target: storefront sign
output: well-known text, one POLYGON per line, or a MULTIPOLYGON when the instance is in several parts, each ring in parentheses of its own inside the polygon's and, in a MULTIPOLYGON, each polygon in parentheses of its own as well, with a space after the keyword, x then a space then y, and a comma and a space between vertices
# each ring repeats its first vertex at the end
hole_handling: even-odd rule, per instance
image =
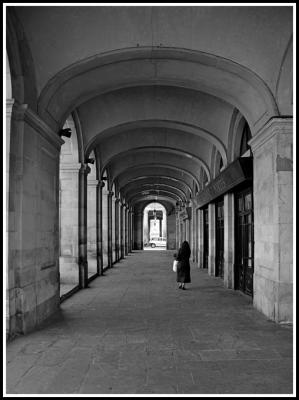
POLYGON ((211 182, 207 186, 204 190, 197 194, 196 199, 196 207, 202 207, 209 203, 221 195, 230 191, 236 186, 243 182, 247 180, 252 180, 253 171, 253 165, 252 158, 246 157, 241 157, 232 163, 224 170, 211 182))

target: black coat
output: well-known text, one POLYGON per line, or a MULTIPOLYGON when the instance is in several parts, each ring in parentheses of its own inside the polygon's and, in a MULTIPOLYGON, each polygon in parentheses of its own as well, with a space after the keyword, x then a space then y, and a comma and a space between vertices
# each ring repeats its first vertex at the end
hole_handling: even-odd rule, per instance
POLYGON ((180 262, 178 263, 177 268, 177 282, 185 283, 189 283, 191 282, 190 269, 190 264, 189 260, 191 253, 191 251, 189 250, 185 252, 180 248, 177 255, 176 260, 180 262))

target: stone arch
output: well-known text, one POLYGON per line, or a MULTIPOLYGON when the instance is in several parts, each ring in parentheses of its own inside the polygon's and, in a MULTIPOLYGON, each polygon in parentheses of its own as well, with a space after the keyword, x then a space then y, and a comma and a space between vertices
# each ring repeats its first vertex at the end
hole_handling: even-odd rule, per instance
MULTIPOLYGON (((166 239, 167 237, 167 211, 164 205, 157 200, 148 203, 143 209, 143 241, 145 250, 149 246, 145 246, 150 240, 154 236, 158 236, 166 239), (148 217, 149 212, 153 210, 160 211, 161 209, 162 213, 162 221, 157 223, 152 224, 148 217)), ((167 244, 167 239, 165 248, 166 249, 167 244)))
POLYGON ((276 102, 270 90, 264 81, 248 68, 224 58, 203 52, 178 48, 162 48, 141 47, 137 48, 120 49, 96 55, 80 61, 56 74, 44 88, 39 99, 39 114, 43 116, 53 124, 59 127, 64 114, 68 113, 82 103, 105 92, 125 87, 141 85, 165 84, 183 87, 196 88, 219 98, 233 105, 238 106, 248 121, 253 132, 257 131, 265 122, 278 113, 276 102), (148 76, 138 76, 139 72, 149 70, 148 76), (155 74, 153 74, 154 63, 156 65, 155 74), (163 61, 167 60, 168 69, 163 61), (98 87, 94 86, 94 82, 98 82, 98 87), (64 96, 60 96, 63 91, 64 96))
POLYGON ((164 153, 173 154, 181 156, 186 156, 192 158, 192 160, 202 168, 203 168, 209 178, 210 176, 210 172, 208 168, 208 167, 204 161, 193 154, 191 155, 181 150, 178 150, 173 148, 157 146, 144 146, 146 147, 138 148, 133 148, 129 150, 123 152, 121 151, 116 155, 110 159, 107 163, 103 165, 103 169, 108 168, 109 168, 109 164, 113 163, 113 162, 117 161, 117 158, 126 155, 135 154, 147 151, 156 151, 160 153, 164 153))
POLYGON ((6 8, 7 13, 6 17, 7 27, 7 35, 6 39, 7 51, 11 72, 12 92, 12 96, 18 104, 27 104, 33 111, 37 111, 37 91, 35 73, 34 64, 29 46, 21 24, 17 17, 13 7, 6 8))
MULTIPOLYGON (((116 135, 117 133, 138 127, 138 128, 149 127, 159 127, 173 129, 181 132, 185 134, 188 133, 192 135, 195 135, 206 140, 209 143, 213 144, 217 148, 221 155, 225 166, 227 163, 227 156, 225 147, 221 140, 212 133, 202 128, 181 121, 148 119, 149 120, 140 120, 132 122, 128 122, 111 127, 101 132, 94 136, 92 140, 86 145, 85 153, 87 158, 91 150, 97 147, 97 145, 100 145, 102 139, 116 135)), ((210 175, 209 171, 206 171, 207 175, 210 175)))
MULTIPOLYGON (((199 181, 197 177, 193 174, 183 168, 175 167, 176 166, 171 166, 167 164, 160 163, 158 164, 143 164, 142 167, 165 167, 171 170, 177 171, 179 172, 183 172, 191 178, 195 180, 195 181, 199 186, 199 181)), ((136 168, 135 166, 131 166, 122 171, 122 173, 127 172, 136 168)), ((115 179, 118 177, 116 176, 113 178, 115 179)))
POLYGON ((246 119, 244 117, 239 111, 240 110, 235 109, 232 116, 230 126, 228 142, 228 150, 229 148, 228 158, 229 162, 233 162, 234 160, 240 156, 240 148, 242 137, 243 130, 246 123, 246 119))
POLYGON ((293 36, 292 34, 288 43, 283 57, 278 76, 276 87, 276 99, 279 109, 281 115, 288 116, 293 115, 293 36))

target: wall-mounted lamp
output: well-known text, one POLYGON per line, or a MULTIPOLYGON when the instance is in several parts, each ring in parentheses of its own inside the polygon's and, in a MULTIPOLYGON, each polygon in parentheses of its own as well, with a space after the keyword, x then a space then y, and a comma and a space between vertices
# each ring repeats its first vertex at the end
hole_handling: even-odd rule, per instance
POLYGON ((66 129, 61 129, 59 132, 60 137, 64 136, 69 138, 71 137, 71 133, 72 133, 70 128, 64 128, 66 129))

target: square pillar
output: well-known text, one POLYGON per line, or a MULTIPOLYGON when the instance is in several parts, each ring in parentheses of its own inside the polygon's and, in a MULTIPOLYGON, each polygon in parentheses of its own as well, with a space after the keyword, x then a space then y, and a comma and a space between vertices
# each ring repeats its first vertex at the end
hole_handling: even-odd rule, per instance
POLYGON ((209 248, 208 269, 208 274, 212 276, 215 276, 215 269, 216 247, 216 231, 215 210, 215 204, 211 202, 208 206, 209 220, 209 248))
POLYGON ((103 225, 102 218, 102 190, 105 185, 106 184, 102 181, 98 181, 96 195, 96 220, 97 242, 97 274, 102 276, 103 272, 103 245, 102 238, 103 234, 102 225, 103 225))
POLYGON ((108 215, 108 266, 110 269, 113 265, 112 256, 112 197, 114 193, 112 191, 108 191, 108 211, 107 209, 108 215))
POLYGON ((139 211, 134 213, 134 249, 137 250, 142 250, 143 248, 143 212, 141 211, 139 211))
POLYGON ((8 218, 8 261, 9 283, 15 285, 9 289, 9 319, 10 335, 26 333, 34 329, 45 319, 57 310, 60 303, 59 280, 59 158, 61 146, 64 142, 57 133, 51 130, 26 104, 20 105, 14 104, 12 112, 10 136, 10 158, 8 218))
POLYGON ((197 264, 199 268, 203 268, 204 264, 204 211, 201 209, 197 209, 198 221, 197 233, 198 247, 198 262, 197 264))
POLYGON ((91 171, 87 164, 82 164, 79 173, 79 188, 78 186, 79 194, 79 235, 78 239, 79 245, 79 255, 78 259, 79 269, 79 288, 86 288, 88 285, 88 272, 87 249, 87 174, 91 171))
POLYGON ((120 243, 121 259, 123 259, 125 255, 125 251, 124 236, 124 232, 125 226, 124 222, 125 206, 124 204, 121 204, 120 211, 120 243))
POLYGON ((228 193, 224 195, 224 286, 227 288, 234 289, 234 270, 235 248, 235 223, 234 200, 234 193, 228 193))
POLYGON ((116 198, 115 203, 115 247, 116 257, 116 261, 119 261, 120 257, 120 251, 119 239, 120 241, 119 232, 120 223, 119 219, 120 215, 119 208, 120 199, 118 198, 116 198))
POLYGON ((61 162, 60 165, 60 255, 59 259, 60 269, 60 283, 65 284, 63 283, 71 284, 75 286, 78 285, 78 267, 79 251, 78 246, 79 240, 78 235, 79 229, 79 209, 78 186, 78 172, 82 164, 78 163, 70 164, 61 162))
POLYGON ((254 206, 254 235, 255 245, 253 295, 253 302, 255 307, 266 315, 269 319, 279 322, 292 322, 293 318, 293 188, 293 158, 292 154, 293 138, 293 118, 273 118, 251 139, 250 144, 254 158, 254 180, 253 184, 254 206))

